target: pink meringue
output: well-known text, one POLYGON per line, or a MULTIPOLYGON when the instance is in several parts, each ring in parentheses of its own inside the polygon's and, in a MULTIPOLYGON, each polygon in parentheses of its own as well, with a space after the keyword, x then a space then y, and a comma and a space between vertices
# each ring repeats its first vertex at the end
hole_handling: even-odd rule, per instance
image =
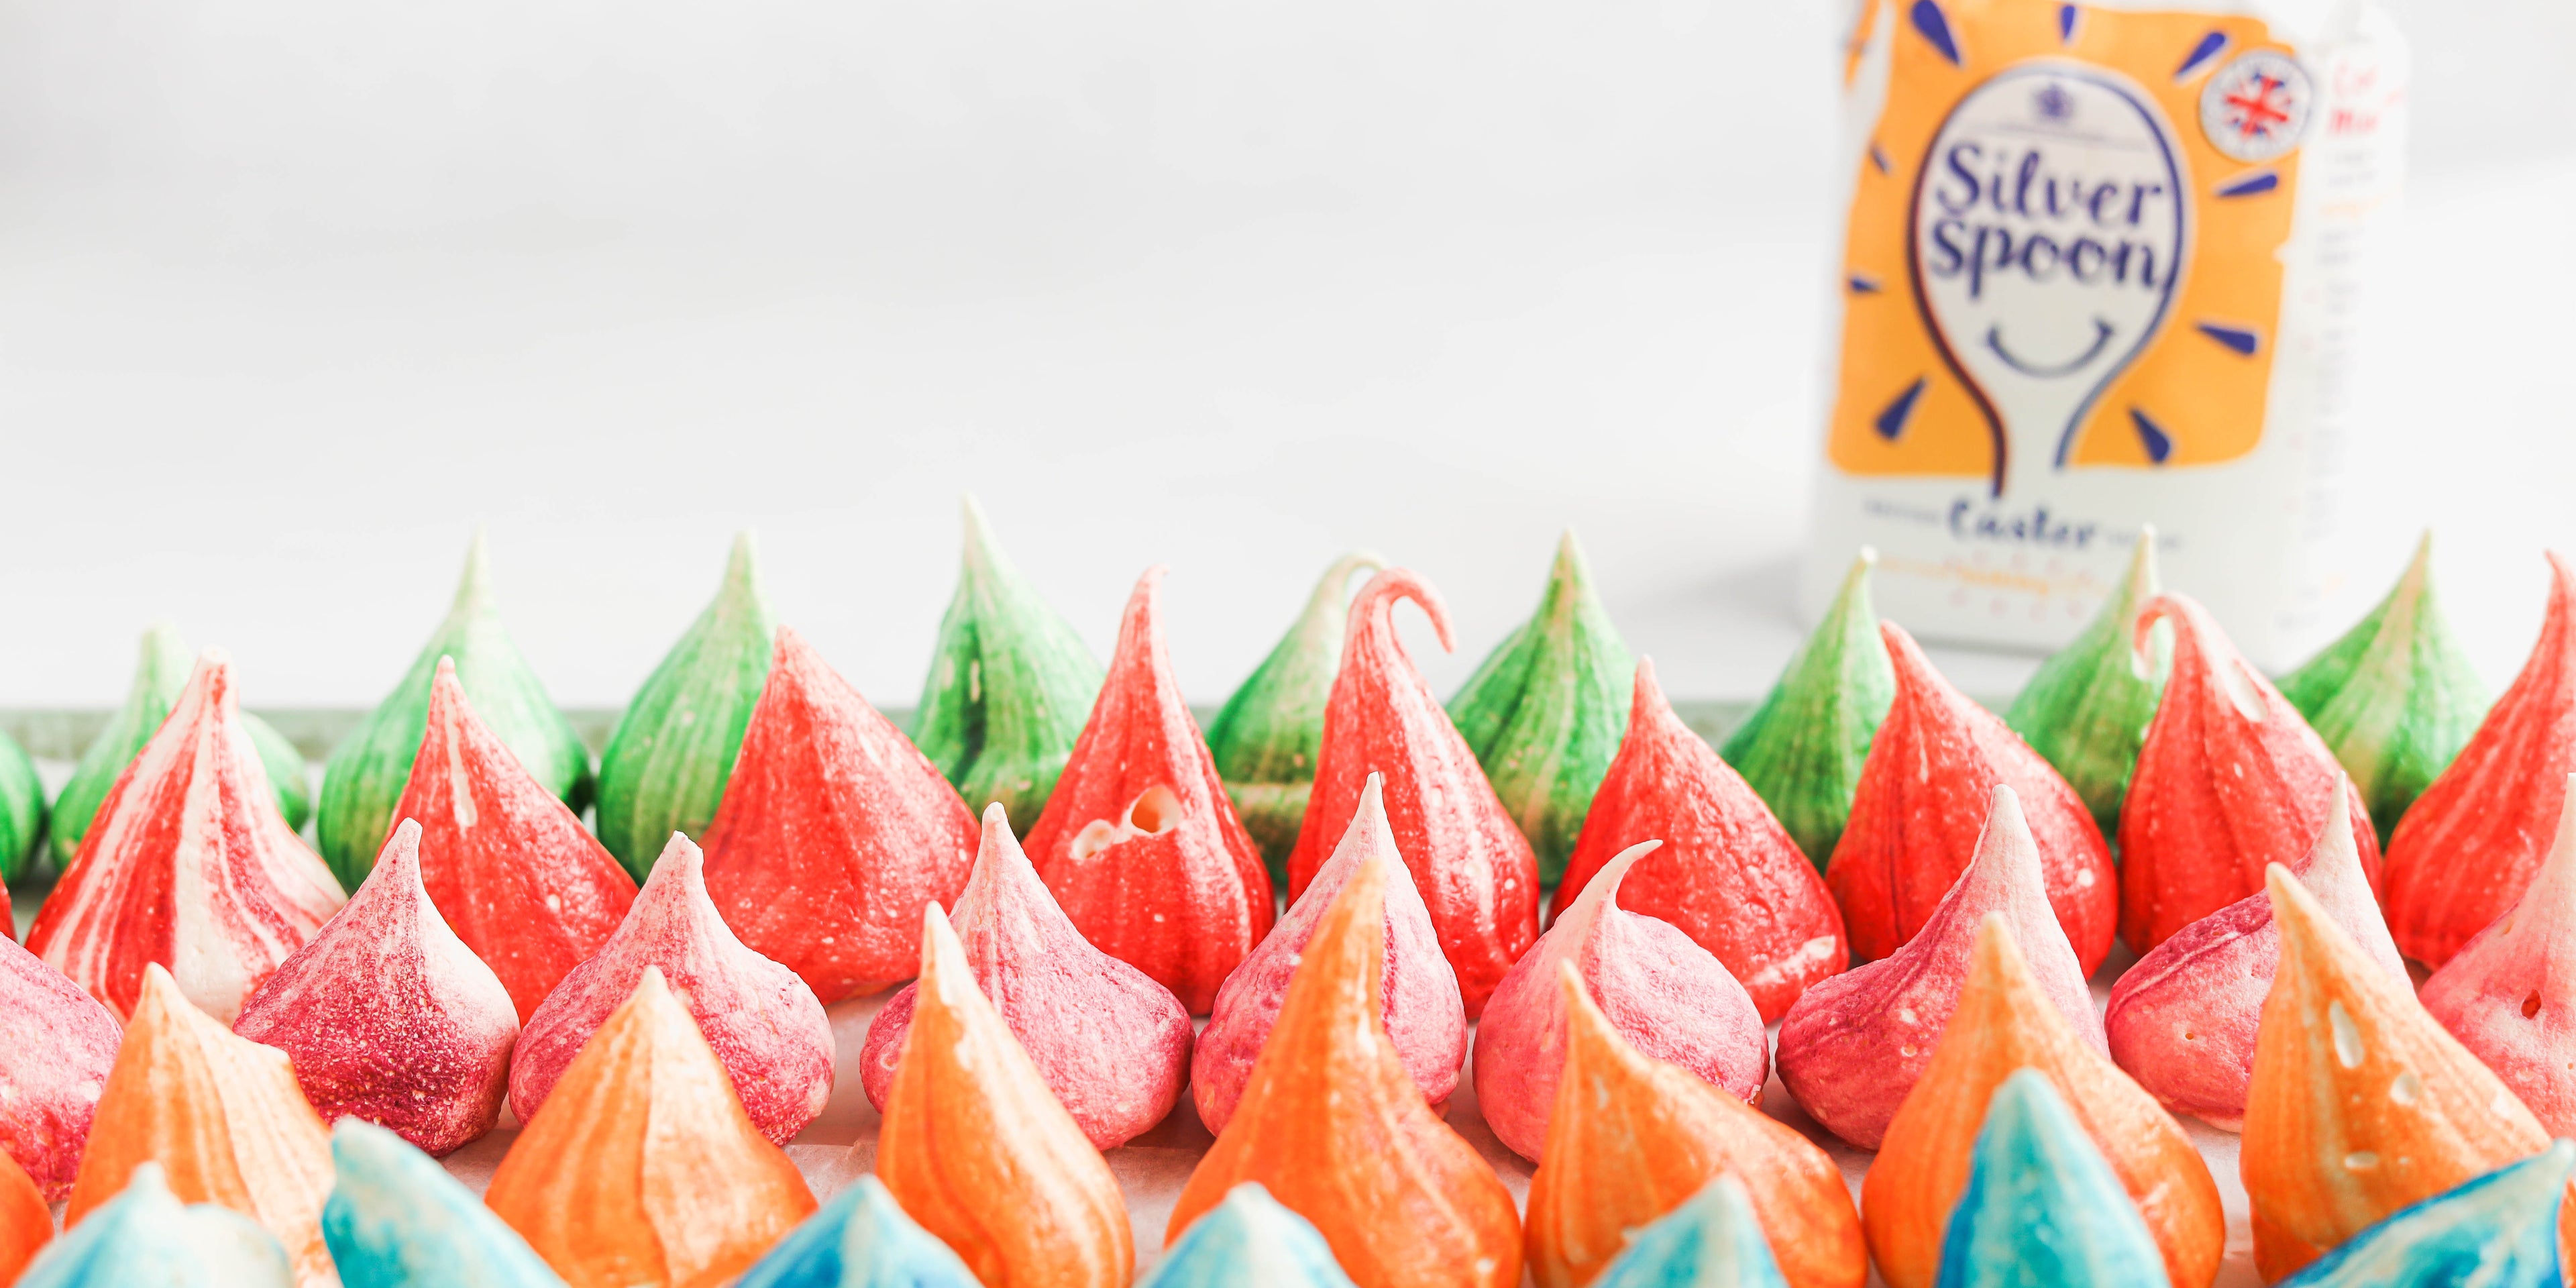
POLYGON ((2576 1136, 2576 774, 2572 774, 2554 839, 2531 882, 2507 912, 2472 939, 2426 981, 2418 995, 2425 1010, 2518 1095, 2552 1137, 2576 1136))
POLYGON ((700 847, 675 832, 617 930, 594 956, 573 969, 525 1022, 510 1074, 510 1105, 522 1123, 533 1119, 555 1084, 602 1023, 632 996, 647 967, 658 967, 724 1065, 752 1122, 772 1143, 783 1143, 822 1111, 832 1086, 834 1043, 822 1006, 796 972, 743 946, 708 899, 700 847))
MULTIPOLYGON (((984 810, 980 854, 950 919, 978 985, 1034 1063, 1042 1079, 1096 1149, 1112 1149, 1159 1123, 1177 1102, 1189 1069, 1193 1030, 1189 1015, 1173 993, 1139 969, 1092 946, 1058 905, 1009 829, 1005 807, 996 801, 984 810)), ((896 993, 869 1026, 860 1063, 863 1086, 872 1106, 885 1108, 918 1000, 917 983, 896 993)))
MULTIPOLYGON (((2103 1022, 2114 1061, 2172 1112, 2187 1113, 2224 1130, 2240 1130, 2251 1080, 2258 1025, 2280 958, 2280 933, 2268 893, 2258 891, 2178 930, 2128 969, 2113 988, 2103 1022)), ((2293 874, 2374 963, 2396 980, 2412 984, 2369 886, 2354 836, 2340 807, 2349 789, 2339 776, 2316 812, 2329 820, 2293 874)))
POLYGON ((0 938, 0 1088, 0 1148, 28 1173, 50 1203, 68 1197, 103 1087, 123 1038, 115 1014, 64 975, 16 944, 0 938))
POLYGON ((1679 1066, 1740 1100, 1757 1105, 1769 1071, 1768 1039, 1761 1016, 1750 995, 1718 959, 1673 924, 1617 906, 1618 889, 1633 865, 1663 843, 1649 840, 1625 850, 1601 870, 1499 984, 1478 1026, 1472 1063, 1478 1108, 1502 1143, 1533 1162, 1540 1158, 1566 1057, 1567 1005, 1564 977, 1569 967, 1620 1035, 1641 1054, 1679 1066))
POLYGON ((1926 1068, 1966 981, 1977 928, 1988 914, 2000 914, 2040 989, 2060 1009, 2078 1037, 2107 1053, 2107 1043, 2083 971, 2050 902, 2036 844, 2012 788, 1997 783, 1972 860, 1918 933, 1889 956, 1811 986, 1782 1022, 1775 1062, 1784 1084, 1795 1100, 1834 1134, 1859 1148, 1877 1149, 1903 1100, 1926 1068))
POLYGON ((1468 1048, 1465 1012, 1456 974, 1443 952, 1429 912, 1397 847, 1384 806, 1382 776, 1372 773, 1359 791, 1355 812, 1333 853, 1316 871, 1303 892, 1218 991, 1209 1021, 1197 1039, 1191 1066, 1192 1095, 1201 1118, 1212 1133, 1229 1123, 1283 1004, 1300 957, 1341 887, 1368 863, 1385 863, 1385 959, 1380 991, 1384 1024, 1403 1065, 1431 1105, 1444 1105, 1456 1087, 1468 1048))
POLYGON ((327 1123, 349 1115, 387 1128, 430 1154, 445 1154, 487 1133, 498 1119, 519 1024, 514 1005, 501 981, 446 924, 422 885, 418 822, 405 818, 350 901, 246 1000, 234 1032, 287 1053, 302 1091, 327 1123))

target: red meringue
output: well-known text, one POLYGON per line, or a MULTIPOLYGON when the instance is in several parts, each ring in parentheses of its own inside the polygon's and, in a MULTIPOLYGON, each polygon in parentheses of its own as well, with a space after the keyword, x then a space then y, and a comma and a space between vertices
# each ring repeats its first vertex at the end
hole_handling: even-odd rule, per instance
POLYGON ((422 885, 418 822, 404 818, 349 903, 273 973, 244 1004, 234 1032, 287 1053, 303 1093, 327 1123, 348 1115, 386 1127, 430 1154, 445 1154, 489 1132, 500 1112, 518 1020, 506 988, 444 921, 422 885))
MULTIPOLYGON (((1189 1014, 1171 992, 1137 968, 1095 948, 1059 908, 1010 831, 1004 805, 995 801, 985 809, 980 856, 950 920, 979 987, 1025 1050, 1046 1084, 1096 1149, 1112 1149, 1159 1123, 1176 1103, 1188 1074, 1193 1031, 1189 1014)), ((860 1063, 863 1086, 871 1105, 885 1109, 918 1000, 918 985, 907 985, 890 999, 868 1028, 860 1063)))
POLYGON ((1848 957, 1841 912, 1814 868, 1776 817, 1738 773, 1676 715, 1657 684, 1652 659, 1639 659, 1628 729, 1585 818, 1555 900, 1558 907, 1571 907, 1623 846, 1659 837, 1664 847, 1636 862, 1620 889, 1622 907, 1670 923, 1718 959, 1751 997, 1766 1024, 1775 1021, 1813 983, 1844 970, 1848 957))
POLYGON ((705 845, 707 888, 745 944, 794 970, 823 1002, 877 991, 913 976, 919 960, 921 915, 929 903, 952 903, 970 873, 977 835, 974 815, 929 761, 818 656, 794 630, 778 630, 772 665, 705 845))
MULTIPOLYGON (((2119 977, 2101 1021, 2113 1060, 2167 1108, 2228 1131, 2239 1131, 2246 1115, 2246 1089, 2254 1078, 2254 1031, 2262 1020, 2262 998, 2272 990, 2272 972, 2280 968, 2280 926, 2272 922, 2272 896, 2256 891, 2176 932, 2119 977)), ((2389 937, 2349 827, 2318 827, 2315 846, 2292 872, 2368 957, 2399 981, 2406 981, 2406 967, 2389 937)), ((2317 811, 2343 824, 2335 802, 2344 800, 2344 781, 2337 777, 2317 811)))
POLYGON ((420 880, 447 925, 499 977, 523 1022, 573 967, 592 956, 615 930, 635 897, 634 879, 582 826, 575 813, 523 767, 515 752, 475 713, 449 659, 441 658, 431 687, 425 733, 392 818, 415 821, 420 831, 420 880))
MULTIPOLYGON (((2169 592, 2147 601, 2132 628, 2136 648, 2145 654, 2158 622, 2172 621, 2171 671, 2132 776, 2120 821, 2122 938, 2143 955, 2188 925, 2262 890, 2266 865, 2299 863, 2323 827, 2319 808, 2343 773, 2330 751, 2285 698, 2241 657, 2200 604, 2169 592)), ((2376 890, 2380 863, 2376 834, 2361 795, 2345 784, 2346 810, 2364 875, 2376 890)))
POLYGON ((1371 773, 1385 774, 1384 803, 1393 838, 1421 893, 1471 1019, 1480 1014, 1495 985, 1536 938, 1539 888, 1534 853, 1485 778, 1478 763, 1404 650, 1391 617, 1397 600, 1412 599, 1430 618, 1444 649, 1455 648, 1449 616, 1437 593, 1410 569, 1390 568, 1370 579, 1350 605, 1342 662, 1328 703, 1316 779, 1289 868, 1291 903, 1300 900, 1326 859, 1371 773))
POLYGON ((1815 985, 1793 1006, 1781 1026, 1775 1063, 1791 1097, 1834 1134, 1863 1149, 1877 1149, 1905 1097, 1922 1075, 1968 977, 1978 926, 1988 914, 1999 914, 2026 959, 2030 974, 2080 1039, 2107 1053, 2101 1020, 2094 1008, 2085 975, 2048 899, 2039 853, 2012 787, 1996 783, 1974 858, 1919 932, 1892 955, 1815 985))
POLYGON ((633 995, 648 966, 658 968, 726 1069, 753 1124, 774 1143, 783 1143, 822 1111, 833 1081, 834 1042, 822 1006, 794 972, 748 948, 736 938, 709 898, 700 848, 676 832, 661 854, 625 920, 595 956, 571 971, 524 1025, 510 1069, 510 1105, 522 1123, 532 1120, 564 1073, 601 1025, 633 995))
POLYGON ((1270 929, 1275 916, 1268 873, 1217 775, 1211 754, 1180 692, 1164 640, 1157 593, 1166 570, 1158 565, 1141 576, 1127 606, 1106 680, 1046 806, 1028 834, 1028 850, 1064 912, 1095 946, 1145 972, 1195 1013, 1208 1010, 1221 983, 1270 929))
POLYGON ((1278 924, 1219 990, 1211 1017, 1196 1042, 1191 1069, 1192 1096, 1200 1117, 1211 1132, 1221 1132, 1231 1119, 1274 1026, 1304 951, 1342 887, 1365 866, 1384 865, 1384 959, 1380 984, 1381 1018, 1404 1067, 1431 1106, 1442 1107, 1453 1093, 1469 1049, 1466 1018, 1455 973, 1443 953, 1430 914, 1397 847, 1384 807, 1382 774, 1368 774, 1340 843, 1278 924))
MULTIPOLYGON (((2226 1130, 2240 1130, 2250 1085, 2259 1020, 2280 959, 2280 932, 2268 894, 2260 891, 2182 928, 2132 966, 2113 987, 2103 1022, 2114 1061, 2172 1112, 2187 1113, 2226 1130)), ((2309 854, 2293 872, 2304 887, 2371 960, 2397 981, 2411 983, 2361 868, 2352 827, 2322 827, 2309 854)), ((2339 777, 2324 801, 2340 801, 2347 787, 2339 777)), ((2317 812, 2332 815, 2331 803, 2317 812)))
POLYGON ((1758 1104, 1769 1070, 1768 1038, 1758 1008, 1722 962, 1667 922, 1624 909, 1616 901, 1632 866, 1662 844, 1648 840, 1630 848, 1604 867, 1498 986, 1476 1031, 1473 1064, 1478 1108, 1500 1141, 1529 1160, 1539 1160, 1566 1059, 1568 1006, 1564 976, 1570 971, 1623 1038, 1641 1054, 1678 1066, 1749 1104, 1758 1104))
POLYGON ((207 650, 163 725, 122 773, 101 803, 78 853, 37 915, 27 948, 123 1016, 137 1004, 146 964, 163 964, 191 1004, 229 1025, 244 999, 345 901, 326 865, 280 814, 257 749, 239 714, 228 659, 221 650, 207 650))
POLYGON ((115 1015, 62 974, 15 944, 0 941, 0 1088, 0 1150, 25 1169, 49 1201, 61 1201, 70 1191, 103 1087, 122 1038, 115 1015))
POLYGON ((2514 905, 2429 977, 2418 994, 2424 1009, 2521 1099, 2552 1137, 2576 1136, 2576 791, 2565 795, 2556 837, 2537 874, 2514 905))
POLYGON ((1849 821, 1833 852, 1825 878, 1841 908, 1854 954, 1863 961, 1887 957, 1917 934, 1968 864, 1985 826, 1990 790, 1999 783, 2014 788, 2034 839, 2048 898, 2086 976, 2099 966, 2111 946, 2118 910, 2118 884, 2107 846, 2080 795, 1995 714, 1969 700, 1943 679, 1909 634, 1891 622, 1880 627, 1896 676, 1896 699, 1871 742, 1849 821))
POLYGON ((2557 554, 2549 554, 2551 585, 2541 631, 2523 667, 2460 752, 2406 812, 2390 839, 2383 903, 2394 940, 2406 955, 2437 969, 2515 903, 2541 865, 2562 808, 2568 774, 2576 768, 2576 570, 2557 554))

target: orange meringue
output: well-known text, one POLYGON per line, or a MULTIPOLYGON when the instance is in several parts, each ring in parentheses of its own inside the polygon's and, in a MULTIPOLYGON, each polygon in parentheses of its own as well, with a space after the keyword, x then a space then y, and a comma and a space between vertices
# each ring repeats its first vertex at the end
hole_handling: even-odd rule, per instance
POLYGON ((16 1283, 21 1272, 54 1235, 53 1220, 48 1205, 30 1175, 4 1152, 0 1152, 0 1284, 16 1283))
POLYGON ((958 1254, 987 1288, 1126 1288, 1134 1267, 1133 1236, 1121 1189, 1105 1161, 1052 1091, 1002 1015, 980 989, 963 947, 944 913, 934 904, 924 911, 917 1000, 887 1099, 875 1163, 876 1173, 904 1211, 958 1254))
POLYGON ((1679 1206, 1722 1174, 1741 1179, 1789 1288, 1857 1288, 1867 1279, 1868 1261, 1861 1224, 1839 1169, 1825 1153, 1802 1135, 1683 1069, 1639 1052, 1591 999, 1569 962, 1556 979, 1567 1000, 1566 1055, 1542 1160, 1531 1182, 1526 1240, 1529 1264, 1539 1288, 1574 1288, 1595 1278, 1626 1245, 1630 1233, 1679 1206))
POLYGON ((2226 1232, 2216 1182, 2179 1124, 2090 1041, 2077 1036, 2029 970, 2004 918, 1990 914, 1978 927, 1968 980, 1928 1065, 1899 1110, 1863 1182, 1862 1213, 1873 1259, 1891 1288, 1932 1288, 1950 1214, 1969 1178, 1976 1138, 1997 1089, 2019 1069, 2032 1068, 2044 1075, 2104 1156, 2143 1216, 2175 1288, 2207 1288, 2217 1276, 2226 1232))
POLYGON ((171 974, 156 963, 145 965, 135 1009, 102 1094, 64 1217, 67 1229, 123 1192, 137 1165, 155 1161, 165 1169, 170 1190, 184 1203, 213 1203, 253 1217, 283 1243, 303 1288, 338 1283, 318 1222, 333 1176, 327 1128, 306 1100, 285 1054, 237 1036, 188 1001, 171 974))
POLYGON ((2549 1136, 2521 1099, 2429 1016, 2403 982, 2389 978, 2285 868, 2273 865, 2266 884, 2281 935, 2280 960, 2261 1018, 2240 1150, 2240 1170, 2249 1199, 2256 1266, 2268 1283, 2302 1267, 2384 1217, 2545 1147, 2549 1136))
POLYGON ((1381 1020, 1387 875, 1381 863, 1363 863, 1351 872, 1303 951, 1284 1002, 1231 1120, 1189 1179, 1167 1225, 1167 1246, 1243 1181, 1262 1183, 1278 1202, 1314 1223, 1358 1288, 1514 1288, 1522 1273, 1520 1225, 1513 1200, 1489 1164, 1432 1113, 1381 1020))
POLYGON ((514 1142, 491 1179, 485 1203, 574 1288, 625 1288, 637 1284, 711 1288, 739 1274, 818 1206, 797 1168, 761 1135, 742 1106, 727 1071, 656 967, 647 966, 631 996, 595 1032, 514 1142))

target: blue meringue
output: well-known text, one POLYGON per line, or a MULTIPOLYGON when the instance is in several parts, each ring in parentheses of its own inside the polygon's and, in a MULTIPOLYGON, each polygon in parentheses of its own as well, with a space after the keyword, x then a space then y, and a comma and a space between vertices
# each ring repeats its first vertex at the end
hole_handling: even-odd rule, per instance
POLYGON ((2279 1288, 2426 1288, 2473 1283, 2482 1288, 2554 1288, 2561 1283, 2560 1208, 2571 1170, 2576 1170, 2576 1144, 2562 1138, 2540 1153, 2470 1180, 2450 1190, 2397 1211, 2275 1286, 2279 1288))
POLYGON ((334 1184, 321 1213, 322 1232, 345 1288, 563 1288, 563 1282, 516 1233, 431 1157, 387 1129, 344 1117, 333 1131, 334 1184))
POLYGON ((1720 1176, 1679 1207, 1633 1234, 1626 1249, 1604 1269, 1592 1288, 1786 1288, 1786 1284, 1743 1186, 1733 1176, 1720 1176))
POLYGON ((286 1253, 275 1237, 250 1218, 211 1204, 182 1205, 172 1193, 159 1163, 138 1165, 125 1189, 54 1242, 20 1277, 17 1288, 283 1288, 293 1288, 294 1279, 286 1253))
POLYGON ((1970 1175, 1946 1227, 1936 1288, 2017 1288, 2022 1285, 2054 1285, 2060 1288, 2167 1288, 2168 1278, 2161 1254, 2140 1213, 2103 1156, 2044 1075, 2027 1067, 2011 1075, 1993 1094, 1973 1149, 1970 1175))
POLYGON ((866 1175, 839 1193, 793 1230, 738 1280, 733 1288, 978 1288, 972 1272, 950 1248, 911 1219, 875 1175, 866 1175))
POLYGON ((1137 1286, 1143 1288, 1352 1288, 1352 1281, 1339 1265, 1322 1235, 1306 1218, 1276 1202, 1260 1184, 1246 1181, 1233 1187, 1222 1201, 1191 1224, 1161 1262, 1137 1286))

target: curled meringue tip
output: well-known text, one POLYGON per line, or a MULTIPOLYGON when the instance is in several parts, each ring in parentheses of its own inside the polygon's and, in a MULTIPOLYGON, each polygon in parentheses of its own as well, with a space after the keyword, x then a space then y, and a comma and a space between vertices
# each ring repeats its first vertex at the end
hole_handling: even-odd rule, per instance
POLYGON ((1879 554, 1874 545, 1864 544, 1858 548, 1853 564, 1846 578, 1846 586, 1867 576, 1879 561, 1879 554))
POLYGON ((982 813, 980 822, 983 829, 981 847, 982 853, 991 853, 999 845, 1007 842, 1016 847, 1016 841, 1011 831, 1007 807, 997 800, 987 803, 982 813))
POLYGON ((1346 605, 1352 591, 1349 583, 1352 577, 1363 571, 1373 574, 1389 565, 1386 557, 1374 551, 1364 548, 1344 553, 1330 565, 1316 587, 1314 598, 1317 602, 1338 609, 1346 605))
POLYGON ((1429 619, 1443 652, 1456 652, 1454 629, 1445 602, 1426 580, 1410 568, 1396 565, 1382 568, 1358 591, 1347 630, 1353 633, 1373 629, 1386 633, 1387 643, 1402 647, 1394 637, 1393 608, 1397 600, 1411 600, 1429 619))
POLYGON ((1556 923, 1577 927, 1579 932, 1604 909, 1617 907, 1617 893, 1628 872, 1640 861, 1665 845, 1661 839, 1650 839, 1625 848, 1601 867, 1576 898, 1556 919, 1556 923))
POLYGON ((737 531, 733 536, 728 555, 725 577, 727 585, 741 584, 748 585, 756 580, 757 539, 753 530, 746 528, 737 531))

